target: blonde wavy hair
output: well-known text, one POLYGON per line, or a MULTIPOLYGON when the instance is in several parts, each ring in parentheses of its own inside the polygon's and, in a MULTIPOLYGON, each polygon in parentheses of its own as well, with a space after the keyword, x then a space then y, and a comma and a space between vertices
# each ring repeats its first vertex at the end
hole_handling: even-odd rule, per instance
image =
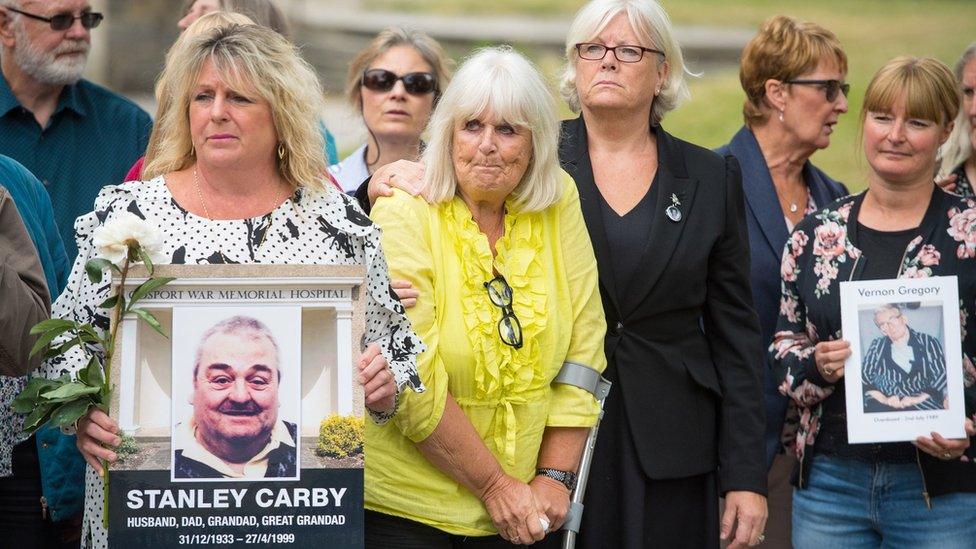
POLYGON ((686 69, 680 46, 673 34, 673 29, 669 17, 661 5, 653 0, 592 0, 578 11, 570 27, 567 37, 565 51, 566 60, 560 80, 560 93, 572 111, 578 113, 581 109, 579 94, 575 84, 577 63, 579 59, 575 44, 592 40, 620 13, 626 13, 630 24, 642 45, 646 47, 654 47, 664 52, 664 60, 669 66, 668 76, 662 84, 660 93, 653 101, 651 116, 652 125, 659 124, 666 114, 691 97, 684 74, 695 75, 686 69))
POLYGON ((482 48, 464 62, 443 94, 431 117, 427 130, 430 138, 422 158, 425 165, 424 182, 431 203, 444 202, 452 200, 457 191, 457 180, 452 154, 455 129, 463 121, 475 119, 489 113, 511 125, 531 130, 531 160, 522 179, 512 192, 513 204, 520 212, 541 211, 556 203, 560 196, 560 167, 557 156, 559 123, 553 98, 544 80, 532 63, 508 46, 482 48))
MULTIPOLYGON (((937 179, 941 180, 948 176, 959 166, 968 160, 974 153, 974 145, 970 137, 972 128, 968 114, 960 108, 955 120, 955 125, 948 139, 940 151, 940 166, 937 179)), ((956 64, 954 74, 961 91, 963 71, 968 64, 976 60, 976 41, 968 46, 956 64)))
POLYGON ((269 103, 279 144, 284 152, 281 158, 276 157, 278 173, 292 188, 303 187, 329 188, 323 184, 326 167, 323 136, 318 125, 323 105, 322 88, 314 70, 299 54, 295 47, 277 32, 262 26, 233 24, 216 28, 193 38, 185 47, 173 50, 160 79, 167 108, 158 118, 152 133, 143 171, 143 179, 149 179, 171 172, 185 169, 195 162, 188 115, 191 98, 204 63, 209 62, 226 85, 243 93, 257 95, 269 103))
MULTIPOLYGON (((244 15, 230 12, 216 11, 202 16, 192 23, 177 39, 166 54, 164 69, 157 79, 154 90, 157 106, 155 119, 160 120, 166 117, 173 105, 171 85, 166 77, 176 71, 171 67, 176 60, 181 59, 185 54, 184 50, 192 43, 194 39, 216 28, 235 24, 240 25, 251 25, 255 24, 251 19, 244 15)), ((150 136, 148 144, 146 157, 140 177, 144 179, 152 179, 146 176, 145 165, 149 161, 151 152, 158 150, 159 132, 153 131, 150 136)))

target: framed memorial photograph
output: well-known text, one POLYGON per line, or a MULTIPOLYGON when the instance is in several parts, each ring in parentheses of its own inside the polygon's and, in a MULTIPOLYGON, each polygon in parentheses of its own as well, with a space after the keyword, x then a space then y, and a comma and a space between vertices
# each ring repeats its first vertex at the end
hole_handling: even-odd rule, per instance
POLYGON ((943 277, 847 282, 841 282, 842 329, 844 336, 851 344, 852 355, 845 364, 844 374, 848 422, 848 435, 850 443, 870 443, 908 441, 937 432, 948 438, 964 438, 964 417, 963 384, 957 277, 943 277))
MULTIPOLYGON (((124 434, 118 461, 110 467, 108 492, 109 546, 198 547, 238 543, 255 546, 322 547, 361 547, 363 542, 363 390, 356 380, 354 360, 359 356, 364 328, 364 268, 353 266, 207 265, 160 265, 154 274, 176 279, 142 298, 138 304, 158 320, 159 331, 134 314, 118 322, 119 337, 111 371, 113 389, 110 411, 124 434)), ((146 272, 134 269, 124 285, 127 296, 146 279, 146 272)))

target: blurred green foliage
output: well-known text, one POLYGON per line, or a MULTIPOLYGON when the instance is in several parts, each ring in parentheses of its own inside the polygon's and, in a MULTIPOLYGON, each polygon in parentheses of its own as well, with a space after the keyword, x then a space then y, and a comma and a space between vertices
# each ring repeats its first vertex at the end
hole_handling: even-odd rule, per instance
MULTIPOLYGON (((837 33, 849 57, 848 81, 852 84, 849 113, 841 118, 829 148, 816 154, 812 160, 832 176, 843 181, 854 191, 864 187, 864 163, 858 145, 858 118, 864 91, 874 72, 886 61, 899 55, 935 56, 952 66, 965 46, 976 40, 976 0, 661 0, 677 25, 708 25, 754 29, 769 16, 782 13, 804 20, 814 21, 837 33)), ((726 142, 742 123, 741 108, 743 99, 736 67, 706 69, 700 78, 690 78, 692 100, 664 119, 665 128, 680 137, 708 147, 716 147, 726 142)), ((570 17, 584 2, 576 0, 415 0, 362 0, 369 9, 397 10, 459 15, 484 14, 570 17)), ((555 80, 559 59, 535 59, 550 78, 555 80)))

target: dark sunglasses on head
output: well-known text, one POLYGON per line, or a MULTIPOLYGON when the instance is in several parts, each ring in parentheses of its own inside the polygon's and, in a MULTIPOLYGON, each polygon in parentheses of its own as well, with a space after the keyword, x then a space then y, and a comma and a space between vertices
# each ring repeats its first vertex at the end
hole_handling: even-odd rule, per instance
POLYGON ((825 92, 827 102, 832 102, 836 100, 839 92, 842 92, 847 98, 851 84, 834 79, 824 80, 794 79, 784 81, 789 84, 808 85, 813 85, 820 86, 825 92))
POLYGON ((364 72, 361 83, 366 88, 374 91, 383 92, 391 90, 398 80, 402 80, 406 91, 412 94, 428 94, 436 91, 437 87, 436 77, 432 73, 426 72, 412 72, 399 77, 396 73, 383 69, 369 69, 364 72))
POLYGON ((48 17, 24 11, 9 6, 5 9, 36 20, 47 22, 54 31, 63 31, 68 29, 73 25, 75 20, 80 20, 82 25, 86 29, 91 29, 97 27, 104 18, 103 13, 93 12, 85 12, 78 16, 76 16, 71 13, 61 13, 48 17))
POLYGON ((523 344, 522 328, 512 306, 513 302, 513 290, 501 274, 484 284, 492 303, 501 309, 502 315, 497 326, 499 335, 502 342, 517 349, 521 348, 523 344))

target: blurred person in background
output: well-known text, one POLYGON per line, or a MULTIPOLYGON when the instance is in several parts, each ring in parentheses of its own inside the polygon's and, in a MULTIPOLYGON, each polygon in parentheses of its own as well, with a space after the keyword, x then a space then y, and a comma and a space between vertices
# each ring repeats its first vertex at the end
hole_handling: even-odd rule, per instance
POLYGON ((93 11, 88 0, 0 0, 0 40, 2 47, 0 58, 0 151, 23 164, 44 184, 51 198, 56 222, 70 262, 77 252, 73 237, 74 219, 86 212, 102 187, 122 180, 128 169, 144 152, 152 125, 149 115, 129 100, 82 78, 90 48, 91 30, 101 23, 104 15, 93 11))
POLYGON ((599 405, 591 393, 552 381, 567 361, 599 372, 604 369, 603 339, 606 327, 599 295, 596 264, 572 180, 559 168, 557 149, 559 126, 552 95, 536 69, 520 54, 504 47, 482 49, 463 64, 431 117, 428 148, 423 152, 427 193, 422 199, 400 191, 377 201, 371 215, 381 228, 392 274, 410 282, 422 295, 408 312, 415 329, 429 347, 417 362, 426 393, 404 395, 393 422, 366 427, 366 547, 370 549, 478 547, 483 548, 534 544, 563 524, 588 430, 599 417, 599 405))
POLYGON ((766 517, 766 472, 763 455, 762 347, 749 284, 749 247, 738 162, 670 136, 660 125, 664 116, 688 97, 682 53, 664 8, 650 0, 593 0, 578 11, 565 41, 567 62, 561 81, 562 95, 580 118, 564 122, 559 152, 562 165, 575 179, 596 257, 608 331, 606 339, 607 376, 615 385, 607 401, 586 492, 578 548, 718 547, 720 537, 736 548, 760 544, 766 517), (719 518, 719 494, 725 497, 725 513, 719 518))
MULTIPOLYGON (((861 114, 862 147, 868 166, 867 191, 837 200, 800 221, 785 246, 781 264, 782 290, 780 311, 770 357, 782 382, 781 388, 800 408, 800 422, 792 444, 799 461, 793 498, 792 543, 798 549, 818 549, 826 547, 972 547, 976 536, 976 453, 971 445, 976 404, 976 328, 976 202, 943 191, 933 181, 939 148, 948 138, 959 107, 958 85, 950 69, 935 58, 899 57, 888 62, 874 75, 866 91, 861 114), (909 442, 850 444, 848 438, 844 364, 852 350, 841 332, 840 282, 931 276, 958 276, 962 348, 946 352, 962 352, 966 439, 948 439, 937 433, 909 442)), ((913 368, 902 378, 909 384, 921 384, 926 368, 913 368)), ((880 327, 898 315, 874 318, 880 327)))
MULTIPOLYGON (((350 199, 327 182, 322 136, 317 122, 324 95, 314 70, 300 56, 295 46, 268 28, 255 25, 229 25, 199 36, 168 64, 162 79, 173 85, 174 103, 159 118, 143 171, 145 179, 104 188, 95 203, 94 211, 80 218, 76 226, 81 252, 73 267, 67 289, 53 306, 53 316, 89 323, 105 331, 109 321, 97 304, 108 297, 109 285, 91 283, 85 275, 85 263, 99 253, 92 234, 99 227, 127 214, 142 218, 163 233, 161 253, 170 264, 336 264, 365 266, 366 316, 364 341, 368 346, 358 361, 359 380, 364 386, 364 402, 374 421, 387 421, 394 415, 396 398, 403 398, 408 388, 424 391, 415 368, 415 355, 424 349, 392 294, 377 230, 350 199)), ((78 422, 78 446, 88 463, 83 543, 85 547, 105 548, 108 536, 103 524, 102 463, 118 459, 114 448, 121 443, 117 423, 99 409, 93 409, 78 422)), ((80 351, 53 358, 43 364, 41 374, 51 377, 75 373, 88 362, 80 351)))
POLYGON ((967 47, 955 66, 955 75, 961 90, 962 97, 960 111, 956 118, 952 133, 940 152, 941 163, 936 179, 939 185, 948 191, 966 197, 973 197, 976 193, 976 42, 967 47))
MULTIPOLYGON (((740 65, 740 80, 746 95, 743 111, 745 123, 728 144, 716 150, 718 154, 735 156, 741 168, 750 246, 750 279, 764 347, 772 341, 779 309, 780 285, 779 267, 783 248, 793 227, 806 215, 848 194, 846 187, 828 176, 808 160, 814 153, 829 146, 834 127, 848 109, 846 76, 847 57, 835 34, 816 24, 778 15, 767 20, 743 50, 740 65)), ((765 454, 770 502, 766 544, 775 547, 788 547, 792 494, 789 478, 792 468, 792 454, 783 453, 781 439, 790 400, 778 391, 779 380, 774 377, 767 358, 762 363, 766 409, 765 454)))
POLYGON ((438 97, 447 84, 449 78, 448 61, 439 43, 423 32, 396 27, 391 27, 384 30, 350 62, 346 85, 346 95, 349 102, 361 115, 368 133, 367 141, 339 163, 330 166, 329 170, 346 192, 353 192, 380 167, 399 160, 418 161, 422 151, 421 137, 438 97))
MULTIPOLYGON (((0 449, 0 450, 0 528, 6 545, 27 549, 77 547, 80 534, 79 521, 70 520, 80 507, 82 494, 83 462, 77 452, 67 444, 61 450, 69 456, 63 460, 53 448, 39 454, 36 436, 28 437, 21 431, 25 415, 15 413, 11 408, 12 400, 27 386, 27 374, 39 365, 41 356, 26 357, 36 338, 27 334, 34 324, 48 318, 50 309, 49 297, 56 297, 65 283, 70 266, 55 223, 50 199, 41 182, 19 163, 0 154, 0 449), (45 461, 42 475, 41 456, 45 461)), ((51 438, 59 431, 53 429, 41 435, 51 438)), ((73 436, 64 440, 73 445, 73 436)))

